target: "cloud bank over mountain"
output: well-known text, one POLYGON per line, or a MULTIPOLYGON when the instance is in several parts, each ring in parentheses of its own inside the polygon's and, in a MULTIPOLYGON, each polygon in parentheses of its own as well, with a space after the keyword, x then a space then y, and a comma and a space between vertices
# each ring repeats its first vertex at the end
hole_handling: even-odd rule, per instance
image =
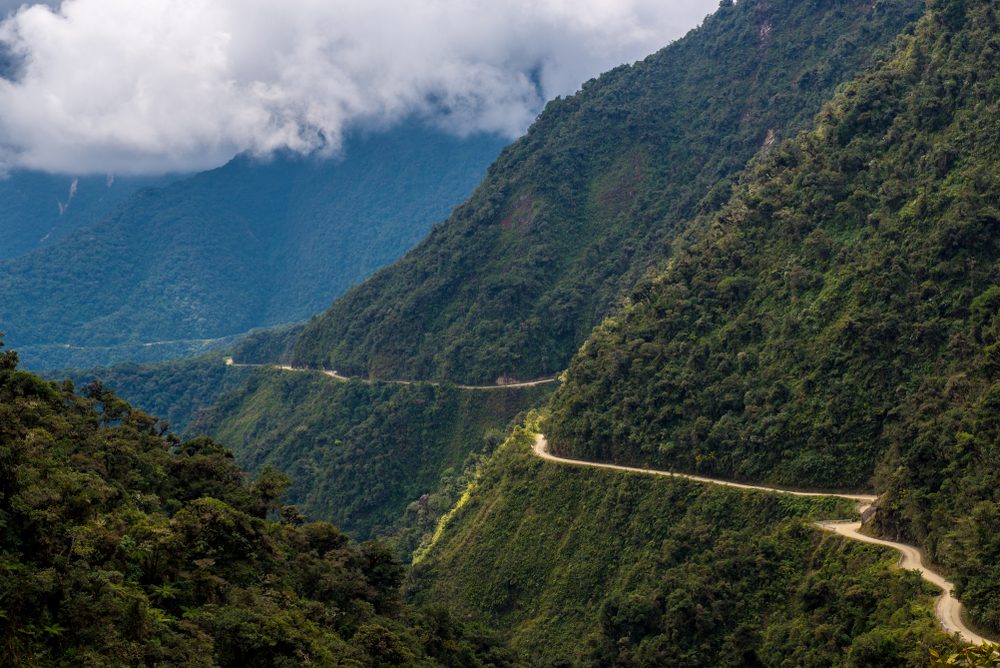
POLYGON ((9 79, 0 80, 0 161, 6 166, 65 172, 149 173, 210 168, 245 150, 263 155, 277 150, 337 152, 344 132, 357 125, 390 124, 410 114, 424 116, 456 133, 497 132, 513 137, 524 131, 549 97, 573 93, 583 81, 616 65, 638 59, 684 34, 717 6, 717 0, 439 0, 424 2, 333 0, 68 0, 60 3, 26 5, 0 0, 0 41, 15 64, 9 79))

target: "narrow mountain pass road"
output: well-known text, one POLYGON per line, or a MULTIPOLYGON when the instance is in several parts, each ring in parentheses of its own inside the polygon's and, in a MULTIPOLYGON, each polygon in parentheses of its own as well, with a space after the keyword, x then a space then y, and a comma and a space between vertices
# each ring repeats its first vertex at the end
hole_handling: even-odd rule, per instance
POLYGON ((235 363, 232 357, 226 357, 225 362, 226 366, 241 368, 268 368, 294 372, 317 372, 339 381, 344 382, 355 380, 368 384, 384 383, 388 384, 405 385, 425 384, 433 386, 450 386, 460 390, 481 391, 527 388, 539 386, 558 382, 558 377, 554 376, 528 381, 488 385, 474 385, 452 384, 422 380, 390 380, 350 377, 339 374, 336 370, 328 370, 277 364, 261 364, 235 363))
MULTIPOLYGON (((922 578, 943 590, 935 606, 935 615, 948 633, 957 634, 962 641, 976 646, 994 642, 981 636, 966 625, 962 618, 963 605, 954 595, 954 585, 925 564, 923 555, 917 548, 904 544, 868 536, 860 533, 861 521, 818 521, 817 527, 851 539, 892 548, 901 553, 899 568, 918 571, 922 578)), ((809 497, 843 498, 857 502, 860 513, 876 501, 876 496, 863 494, 807 492, 740 483, 694 475, 659 470, 603 463, 560 457, 549 452, 547 440, 543 434, 536 434, 533 453, 544 460, 564 465, 604 469, 683 479, 696 482, 744 490, 809 497)))
POLYGON ((829 521, 818 523, 820 527, 848 538, 872 544, 894 548, 901 553, 899 565, 902 569, 917 570, 923 579, 943 590, 935 605, 935 613, 940 623, 949 633, 958 634, 963 641, 977 646, 993 642, 972 631, 962 620, 963 604, 954 596, 954 585, 942 576, 925 565, 923 553, 917 548, 907 545, 873 537, 860 533, 861 521, 829 521))
MULTIPOLYGON (((918 571, 922 578, 942 590, 935 606, 935 614, 942 626, 950 633, 955 634, 966 643, 980 645, 996 642, 983 637, 968 627, 962 619, 963 604, 954 596, 954 585, 925 564, 923 554, 915 547, 900 543, 872 537, 860 533, 861 522, 848 520, 816 522, 817 527, 850 539, 892 548, 901 553, 899 566, 904 569, 918 571)), ((550 454, 545 436, 539 433, 535 438, 533 453, 543 460, 563 465, 603 469, 682 479, 741 490, 809 497, 841 498, 857 502, 859 515, 873 504, 877 497, 873 495, 832 492, 810 492, 748 484, 683 473, 566 458, 550 454)), ((446 385, 440 382, 409 380, 376 380, 343 376, 334 371, 275 364, 253 364, 235 363, 231 356, 224 360, 227 366, 246 368, 268 368, 291 372, 319 372, 339 382, 355 380, 370 384, 381 383, 408 385, 423 383, 435 386, 446 385)), ((461 390, 482 391, 533 387, 559 381, 557 376, 530 381, 480 386, 455 384, 451 386, 461 390)))

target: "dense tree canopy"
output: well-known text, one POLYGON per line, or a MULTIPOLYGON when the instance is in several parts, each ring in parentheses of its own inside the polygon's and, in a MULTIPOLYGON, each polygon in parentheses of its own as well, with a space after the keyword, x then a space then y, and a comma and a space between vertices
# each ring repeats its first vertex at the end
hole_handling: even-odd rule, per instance
POLYGON ((543 402, 553 386, 503 389, 475 392, 421 384, 410 385, 337 382, 317 372, 293 372, 259 369, 242 386, 227 393, 195 422, 194 431, 206 432, 235 451, 240 464, 254 472, 271 466, 290 475, 294 481, 288 495, 308 516, 329 520, 356 537, 397 536, 404 555, 413 550, 460 494, 468 471, 501 441, 508 424, 520 412, 543 402))
POLYGON ((234 465, 231 454, 204 437, 182 442, 163 430, 161 422, 133 408, 96 382, 77 395, 70 384, 48 383, 17 368, 17 355, 0 352, 0 600, 0 649, 5 665, 172 666, 423 665, 462 666, 510 665, 495 643, 458 623, 444 610, 415 611, 402 603, 397 590, 404 572, 392 552, 380 543, 354 543, 330 524, 303 523, 297 510, 280 502, 288 479, 268 469, 251 481, 234 465))
MULTIPOLYGON (((527 378, 558 371, 625 289, 631 297, 578 349, 543 426, 558 453, 811 487, 873 487, 881 494, 869 528, 919 544, 953 578, 977 625, 1000 631, 1000 374, 1000 18, 995 0, 931 0, 919 25, 902 36, 881 65, 840 88, 806 133, 793 137, 841 81, 858 73, 924 5, 918 2, 747 2, 728 3, 696 33, 634 67, 622 67, 547 109, 526 137, 505 152, 474 197, 402 262, 362 285, 304 328, 256 338, 241 350, 248 360, 284 359, 374 377, 490 381, 504 372, 527 378)), ((18 656, 79 652, 151 652, 183 645, 226 664, 248 657, 359 656, 363 660, 503 661, 493 644, 436 613, 416 613, 393 598, 400 571, 381 546, 353 544, 327 525, 300 525, 302 513, 277 502, 281 481, 268 464, 301 474, 293 493, 308 512, 336 517, 359 535, 399 531, 407 548, 459 497, 414 571, 413 598, 446 604, 504 631, 523 663, 599 665, 922 665, 931 646, 948 653, 921 580, 893 570, 895 555, 818 532, 811 520, 853 511, 836 502, 753 495, 637 476, 555 468, 530 456, 524 432, 494 452, 508 418, 541 397, 501 393, 481 401, 446 387, 331 382, 320 374, 262 372, 199 418, 261 476, 248 483, 210 440, 181 442, 95 384, 86 399, 18 372, 10 355, 3 357, 21 450, 40 453, 2 529, 23 542, 20 515, 55 489, 75 525, 49 539, 56 551, 10 549, 17 586, 38 609, 0 615, 11 639, 18 656), (78 551, 138 601, 134 616, 112 598, 96 598, 118 628, 153 629, 139 647, 118 636, 93 640, 63 612, 72 589, 78 551), (312 549, 311 530, 338 536, 335 547, 312 549), (178 559, 157 552, 161 534, 181 551, 178 559), (91 450, 67 449, 77 429, 91 450), (329 559, 351 572, 327 576, 329 559), (149 443, 148 452, 107 443, 149 443), (65 463, 75 475, 47 479, 65 463), (30 417, 47 405, 53 420, 30 417)))
POLYGON ((414 599, 446 602, 462 615, 485 620, 503 632, 524 665, 617 667, 658 666, 842 666, 856 668, 926 666, 930 647, 946 653, 954 649, 932 616, 933 602, 917 575, 896 570, 897 553, 838 538, 811 525, 813 519, 850 516, 852 504, 838 499, 810 499, 730 490, 653 476, 581 468, 543 462, 528 451, 534 435, 519 429, 486 465, 424 559, 416 565, 410 589, 414 599))
POLYGON ((1000 503, 997 458, 1000 445, 1000 205, 1000 17, 994 1, 932 2, 927 15, 884 67, 846 86, 820 114, 815 130, 772 149, 747 172, 734 198, 719 214, 703 217, 680 244, 667 270, 638 286, 626 308, 599 327, 572 362, 566 382, 554 398, 550 440, 559 453, 806 486, 869 487, 885 494, 874 522, 878 530, 920 542, 935 560, 954 570, 957 587, 978 622, 1000 631, 1000 545, 994 538, 1000 503))

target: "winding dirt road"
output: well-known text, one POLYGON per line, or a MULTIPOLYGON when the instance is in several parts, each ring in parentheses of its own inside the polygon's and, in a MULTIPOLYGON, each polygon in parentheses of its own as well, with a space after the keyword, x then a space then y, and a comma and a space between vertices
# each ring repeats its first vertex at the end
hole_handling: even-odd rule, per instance
MULTIPOLYGON (((904 544, 860 534, 861 521, 818 521, 817 527, 850 539, 892 548, 901 553, 899 566, 904 569, 918 571, 922 578, 942 590, 935 606, 935 613, 942 626, 950 633, 955 634, 964 642, 975 645, 981 645, 993 642, 970 629, 962 619, 963 604, 954 596, 954 585, 925 564, 923 555, 917 548, 904 544)), ((811 492, 740 483, 689 474, 559 457, 548 452, 548 444, 544 435, 537 434, 533 448, 533 453, 544 460, 564 465, 604 469, 675 478, 736 489, 808 497, 841 498, 857 502, 860 515, 876 501, 876 496, 863 494, 811 492)), ((558 378, 552 377, 530 381, 500 385, 475 386, 471 385, 453 385, 459 389, 477 391, 532 387, 557 382, 558 378)), ((406 385, 424 382, 431 385, 440 386, 439 382, 406 380, 376 380, 348 377, 329 370, 321 370, 322 373, 338 381, 358 380, 371 384, 378 382, 406 385)), ((237 364, 232 357, 227 357, 224 364, 235 367, 264 367, 293 372, 320 371, 316 369, 274 364, 237 364)))
MULTIPOLYGON (((948 633, 957 634, 962 641, 976 646, 992 642, 978 634, 967 626, 962 619, 963 604, 954 596, 954 585, 942 576, 925 565, 922 553, 917 548, 904 544, 871 537, 860 533, 861 521, 823 521, 816 524, 820 528, 854 540, 892 548, 901 553, 899 566, 904 569, 918 571, 923 579, 943 590, 935 606, 935 615, 948 633)), ((544 460, 565 465, 605 469, 676 478, 737 489, 799 496, 840 498, 857 501, 859 512, 866 510, 877 498, 872 495, 837 493, 806 492, 756 485, 745 484, 693 475, 659 470, 593 462, 556 456, 548 452, 548 444, 544 435, 537 434, 532 452, 544 460)))
MULTIPOLYGON (((413 380, 387 380, 362 378, 343 376, 336 371, 315 369, 306 367, 295 367, 287 365, 273 364, 257 364, 235 363, 232 357, 226 357, 224 363, 228 366, 243 368, 270 368, 287 371, 300 372, 320 372, 336 380, 344 382, 355 380, 368 384, 382 383, 402 385, 425 384, 435 386, 443 386, 447 384, 433 381, 413 380)), ((525 388, 535 387, 556 382, 558 378, 554 376, 530 381, 488 385, 468 385, 456 384, 451 386, 461 390, 482 391, 525 388)))
POLYGON ((942 590, 942 595, 938 597, 935 607, 935 614, 942 625, 949 633, 958 634, 963 641, 977 646, 993 642, 972 631, 962 620, 963 605, 954 595, 954 585, 942 576, 925 565, 922 552, 916 548, 908 545, 876 538, 860 533, 861 521, 830 521, 818 523, 820 527, 845 537, 864 542, 894 548, 902 554, 899 563, 900 568, 918 571, 923 579, 933 584, 942 590))

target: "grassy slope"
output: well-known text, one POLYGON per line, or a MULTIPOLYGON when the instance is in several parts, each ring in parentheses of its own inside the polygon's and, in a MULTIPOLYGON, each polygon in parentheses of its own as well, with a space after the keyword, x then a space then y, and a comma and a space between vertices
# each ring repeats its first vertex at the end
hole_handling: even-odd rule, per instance
MULTIPOLYGON (((426 385, 368 385, 358 382, 340 383, 318 373, 292 373, 256 369, 246 385, 226 395, 194 425, 236 452, 239 463, 253 471, 269 464, 293 477, 290 499, 312 516, 332 520, 354 535, 364 537, 397 532, 407 513, 407 525, 419 534, 420 526, 432 527, 434 518, 454 501, 455 483, 479 453, 488 452, 501 440, 509 422, 519 413, 542 402, 551 391, 550 387, 472 392, 426 385), (434 495, 443 487, 444 498, 434 495), (416 501, 418 507, 407 510, 416 501)), ((403 548, 408 551, 420 541, 420 535, 409 535, 403 548)))
POLYGON ((505 632, 525 663, 533 665, 723 665, 868 666, 926 665, 926 646, 944 641, 932 616, 932 602, 916 575, 894 571, 895 553, 844 541, 808 525, 815 518, 850 516, 851 504, 834 500, 806 500, 759 493, 743 493, 641 475, 573 468, 542 462, 529 453, 531 437, 520 431, 496 453, 413 574, 412 598, 446 603, 505 632))
POLYGON ((796 0, 747 0, 718 10, 699 30, 631 67, 620 67, 585 85, 576 96, 552 101, 526 135, 501 154, 474 195, 404 259, 347 293, 331 309, 308 324, 295 350, 296 363, 385 378, 429 378, 463 382, 488 382, 505 372, 524 379, 561 371, 590 331, 644 272, 665 259, 670 241, 696 211, 713 210, 727 199, 732 179, 769 138, 790 136, 805 126, 838 84, 872 63, 876 53, 918 15, 922 3, 913 0, 812 2, 796 0))

